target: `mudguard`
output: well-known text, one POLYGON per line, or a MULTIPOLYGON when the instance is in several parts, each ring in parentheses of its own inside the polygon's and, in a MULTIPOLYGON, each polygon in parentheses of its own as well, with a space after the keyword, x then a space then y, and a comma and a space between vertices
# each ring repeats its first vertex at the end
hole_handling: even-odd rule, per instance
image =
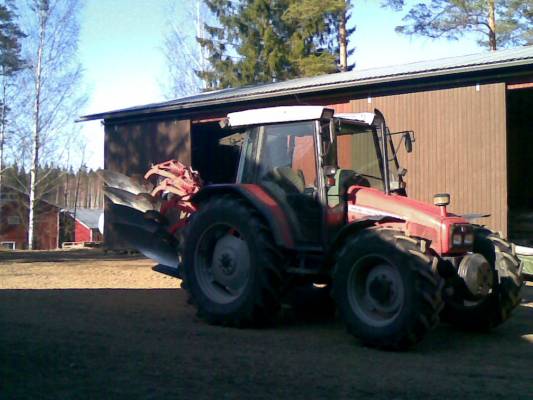
POLYGON ((325 259, 326 260, 325 264, 330 267, 334 262, 335 255, 348 237, 356 235, 361 231, 365 229, 373 226, 377 223, 392 222, 399 222, 399 219, 385 215, 372 215, 352 222, 344 226, 335 236, 332 241, 325 259))
POLYGON ((219 196, 225 194, 229 194, 243 198, 262 215, 269 226, 274 238, 276 245, 290 249, 294 249, 295 245, 294 239, 288 219, 283 210, 276 200, 261 187, 254 184, 216 184, 204 187, 196 194, 191 199, 192 203, 201 207, 201 203, 206 201, 215 196, 219 196))

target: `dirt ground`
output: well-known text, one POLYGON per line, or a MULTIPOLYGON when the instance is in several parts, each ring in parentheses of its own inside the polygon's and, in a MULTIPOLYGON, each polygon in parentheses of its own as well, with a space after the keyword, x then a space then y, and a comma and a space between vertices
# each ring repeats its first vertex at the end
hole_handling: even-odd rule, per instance
POLYGON ((524 301, 507 323, 488 334, 470 334, 442 324, 412 351, 400 353, 385 352, 363 347, 345 332, 341 322, 334 320, 308 321, 289 315, 275 327, 263 330, 241 330, 208 326, 197 319, 177 280, 151 270, 152 262, 139 257, 102 254, 98 251, 68 251, 70 252, 0 253, 0 399, 98 399, 117 398, 140 399, 282 399, 446 399, 533 399, 533 286, 524 287, 524 301))

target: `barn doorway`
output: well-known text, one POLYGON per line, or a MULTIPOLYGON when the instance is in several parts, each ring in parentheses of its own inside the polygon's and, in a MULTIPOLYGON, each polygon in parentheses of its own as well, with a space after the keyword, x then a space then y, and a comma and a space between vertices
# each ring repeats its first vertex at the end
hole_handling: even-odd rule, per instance
POLYGON ((531 114, 533 107, 533 87, 508 90, 507 97, 508 149, 508 185, 509 239, 515 243, 527 246, 533 246, 533 120, 531 114))
POLYGON ((206 122, 193 122, 191 130, 191 160, 192 168, 198 171, 205 184, 235 183, 239 161, 240 151, 244 137, 243 133, 221 128, 219 121, 210 121, 206 122))

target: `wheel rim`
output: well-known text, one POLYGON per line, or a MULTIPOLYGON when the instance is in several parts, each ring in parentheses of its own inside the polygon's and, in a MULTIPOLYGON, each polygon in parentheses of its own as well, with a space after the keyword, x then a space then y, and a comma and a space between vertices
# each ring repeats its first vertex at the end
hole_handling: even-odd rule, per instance
POLYGON ((403 282, 398 269, 387 260, 380 256, 368 256, 360 259, 354 264, 350 272, 347 284, 348 296, 350 305, 357 317, 367 324, 376 327, 382 327, 392 322, 399 314, 403 308, 405 293, 403 282))
POLYGON ((207 229, 198 240, 195 252, 195 272, 200 289, 211 301, 224 304, 232 302, 241 296, 248 284, 250 272, 250 257, 247 243, 235 229, 225 224, 216 224, 207 229))

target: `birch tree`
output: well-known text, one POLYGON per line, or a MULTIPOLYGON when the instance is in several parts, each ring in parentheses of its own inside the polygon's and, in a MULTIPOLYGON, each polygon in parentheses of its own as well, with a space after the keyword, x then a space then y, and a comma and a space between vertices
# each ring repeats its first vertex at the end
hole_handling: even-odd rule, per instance
POLYGON ((166 61, 167 72, 165 79, 159 83, 166 98, 172 99, 199 93, 205 88, 205 84, 195 71, 203 71, 206 67, 206 53, 203 47, 199 44, 198 39, 202 41, 206 37, 204 25, 212 19, 209 11, 202 0, 186 0, 178 3, 173 2, 169 6, 168 30, 165 34, 162 51, 166 61))
POLYGON ((35 211, 39 199, 39 185, 46 180, 48 174, 40 174, 40 168, 43 163, 49 161, 59 164, 73 140, 82 140, 79 136, 75 137, 76 131, 72 124, 87 98, 80 88, 82 73, 81 65, 77 60, 79 29, 78 16, 82 5, 80 0, 29 0, 25 15, 24 29, 28 36, 24 42, 25 58, 30 66, 21 83, 30 94, 26 104, 32 107, 27 114, 32 116, 22 122, 22 141, 31 145, 31 156, 29 162, 30 180, 27 192, 29 197, 28 240, 28 249, 34 249, 35 211))

